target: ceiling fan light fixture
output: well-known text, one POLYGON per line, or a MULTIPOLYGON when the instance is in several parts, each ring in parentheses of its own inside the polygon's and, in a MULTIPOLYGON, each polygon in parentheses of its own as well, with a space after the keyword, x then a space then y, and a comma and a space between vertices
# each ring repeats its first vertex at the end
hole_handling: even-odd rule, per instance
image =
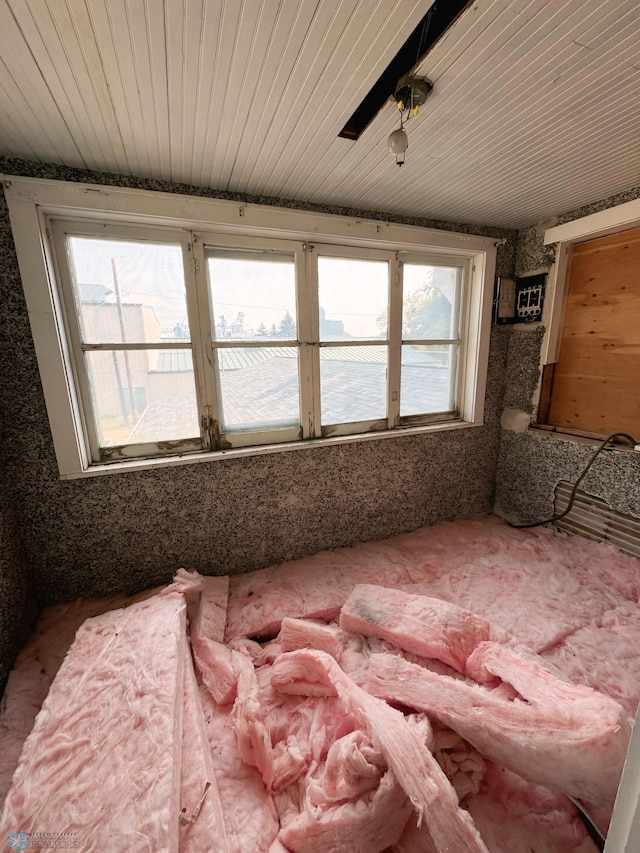
POLYGON ((408 137, 403 127, 402 126, 390 134, 387 141, 389 153, 396 157, 396 163, 401 166, 404 163, 405 153, 408 147, 408 137))
POLYGON ((408 138, 404 126, 404 121, 418 115, 419 107, 424 104, 433 88, 433 84, 425 78, 417 78, 410 75, 405 75, 397 81, 394 93, 394 98, 401 113, 401 123, 399 128, 390 134, 387 141, 389 152, 396 157, 396 163, 401 166, 405 160, 405 153, 408 147, 408 138))

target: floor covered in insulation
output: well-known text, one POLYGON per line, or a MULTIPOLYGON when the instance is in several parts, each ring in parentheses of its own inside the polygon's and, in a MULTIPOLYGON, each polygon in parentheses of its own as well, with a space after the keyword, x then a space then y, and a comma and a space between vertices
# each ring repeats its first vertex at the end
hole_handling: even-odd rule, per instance
POLYGON ((10 676, 0 715, 0 835, 49 833, 83 851, 219 851, 223 853, 371 853, 384 852, 588 853, 597 849, 568 796, 582 800, 606 830, 640 694, 640 562, 612 547, 540 528, 520 532, 489 517, 437 525, 389 539, 316 555, 247 575, 206 578, 182 570, 168 589, 48 607, 10 676))

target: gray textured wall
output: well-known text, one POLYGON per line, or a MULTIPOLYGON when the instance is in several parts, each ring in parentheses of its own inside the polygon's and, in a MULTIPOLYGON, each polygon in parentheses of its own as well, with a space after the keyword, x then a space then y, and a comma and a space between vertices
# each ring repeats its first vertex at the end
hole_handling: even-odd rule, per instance
MULTIPOLYGON (((27 571, 18 542, 12 498, 5 476, 6 467, 3 463, 0 467, 0 695, 2 694, 8 671, 17 653, 29 634, 35 620, 36 612, 36 604, 30 589, 30 583, 27 571)), ((2 431, 0 427, 0 458, 4 461, 1 443, 2 431)))
MULTIPOLYGON (((122 590, 133 591, 167 579, 181 564, 210 573, 245 571, 328 548, 386 536, 436 521, 490 511, 493 501, 508 332, 501 328, 493 331, 486 426, 268 455, 70 481, 59 481, 4 198, 0 205, 0 326, 7 328, 12 344, 0 351, 0 370, 6 378, 8 474, 17 511, 17 526, 36 594, 43 603, 122 590)), ((0 172, 123 185, 298 207, 286 201, 248 197, 137 179, 103 175, 0 159, 0 172)), ((431 227, 449 228, 510 238, 499 254, 499 273, 512 274, 515 243, 514 232, 309 205, 306 209, 380 218, 431 227)))
MULTIPOLYGON (((502 434, 496 480, 496 512, 513 519, 532 521, 553 515, 553 496, 555 487, 560 480, 575 481, 593 452, 593 445, 547 435, 534 431, 517 432, 504 428, 502 434)), ((504 400, 505 409, 524 411, 533 418, 536 414, 533 399, 539 377, 540 350, 544 329, 539 325, 519 326, 511 327, 507 356, 507 373, 504 400)), ((581 485, 583 489, 602 498, 619 511, 640 516, 640 459, 638 454, 615 452, 600 457, 581 485)), ((544 231, 549 228, 640 197, 640 186, 519 231, 515 265, 517 275, 552 265, 556 247, 543 245, 544 231)))

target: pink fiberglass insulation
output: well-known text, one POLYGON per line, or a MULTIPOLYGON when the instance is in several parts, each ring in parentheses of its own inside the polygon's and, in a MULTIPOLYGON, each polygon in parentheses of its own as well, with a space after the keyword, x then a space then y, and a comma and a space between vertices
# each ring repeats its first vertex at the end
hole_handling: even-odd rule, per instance
POLYGON ((207 735, 212 755, 229 847, 231 853, 268 853, 279 831, 279 822, 273 799, 267 790, 256 768, 244 763, 239 753, 230 706, 219 706, 213 702, 207 691, 201 689, 201 701, 203 705, 207 735))
POLYGON ((277 690, 296 694, 324 696, 337 695, 347 706, 351 714, 359 717, 373 744, 381 753, 417 812, 419 820, 426 819, 437 850, 441 853, 467 853, 487 850, 468 814, 459 808, 455 792, 441 769, 413 727, 409 725, 402 714, 383 702, 379 701, 355 684, 326 653, 309 650, 300 650, 283 654, 272 667, 272 683, 277 690))
POLYGON ((285 617, 282 621, 278 639, 283 652, 304 648, 313 648, 324 651, 339 660, 342 650, 343 644, 342 632, 336 624, 328 624, 315 621, 285 617))
POLYGON ((566 675, 573 683, 586 685, 598 690, 621 704, 631 721, 635 720, 640 694, 640 663, 638 653, 640 646, 640 608, 629 602, 607 612, 571 634, 560 643, 543 653, 543 657, 566 675))
POLYGON ((489 763, 480 792, 469 799, 467 806, 491 853, 509 853, 535 850, 535 853, 596 853, 597 849, 590 837, 571 802, 564 796, 526 781, 505 768, 489 763))
POLYGON ((404 566, 396 565, 394 552, 383 543, 355 545, 351 548, 325 552, 230 579, 230 593, 227 616, 226 640, 241 636, 267 637, 277 635, 284 616, 314 618, 327 621, 336 618, 341 607, 356 583, 383 583, 388 586, 410 583, 411 579, 404 566))
POLYGON ((235 699, 237 687, 237 678, 233 666, 232 651, 225 645, 200 636, 197 628, 191 635, 191 641, 194 659, 199 679, 205 686, 214 701, 220 704, 228 704, 235 699))
POLYGON ((332 743, 354 729, 356 722, 334 699, 309 699, 303 696, 284 695, 275 691, 271 683, 271 668, 268 664, 255 671, 250 659, 239 653, 233 652, 238 679, 238 689, 232 715, 238 750, 245 763, 256 767, 267 789, 275 794, 283 791, 305 773, 310 765, 317 766, 324 762, 332 743))
POLYGON ((198 615, 198 630, 201 635, 213 641, 221 643, 224 641, 224 636, 229 589, 229 576, 204 576, 202 579, 200 605, 198 615))
POLYGON ((32 728, 36 717, 49 690, 51 684, 81 624, 87 619, 118 608, 123 608, 153 596, 157 590, 146 590, 134 596, 116 595, 98 599, 87 599, 45 608, 40 615, 37 625, 26 646, 20 653, 10 674, 3 699, 3 709, 0 718, 0 805, 4 800, 11 784, 11 778, 17 766, 23 744, 32 728))
MULTIPOLYGON (((424 822, 419 825, 417 818, 414 814, 406 824, 402 834, 398 840, 391 848, 392 853, 439 853, 431 836, 428 825, 424 822)), ((489 847, 489 853, 493 853, 489 847)))
POLYGON ((270 735, 265 722, 265 712, 255 671, 251 659, 238 652, 232 652, 234 669, 237 677, 237 694, 232 713, 233 725, 239 753, 245 764, 256 767, 268 791, 273 790, 275 768, 274 763, 275 758, 270 735))
POLYGON ((535 531, 516 531, 494 516, 475 519, 439 523, 430 527, 423 527, 411 532, 394 536, 385 541, 398 555, 398 564, 405 566, 413 583, 435 578, 482 558, 504 552, 513 547, 530 551, 535 541, 535 531))
POLYGON ((177 851, 182 723, 182 694, 186 617, 183 597, 176 594, 161 596, 84 622, 53 683, 24 748, 0 820, 3 838, 13 831, 76 833, 81 850, 109 853, 131 848, 152 853, 177 851))
MULTIPOLYGON (((407 710, 404 692, 425 678, 438 678, 440 702, 450 698, 448 711, 464 717, 468 693, 450 695, 450 682, 482 699, 475 712, 476 745, 484 755, 514 753, 521 775, 540 772, 540 760, 522 761, 521 740, 535 753, 546 730, 560 741, 548 784, 560 782, 578 753, 579 772, 592 775, 588 793, 593 801, 616 786, 622 749, 613 737, 614 761, 596 725, 590 744, 582 716, 566 716, 566 684, 550 688, 539 658, 508 657, 519 644, 540 650, 554 643, 545 654, 573 681, 586 682, 633 708, 640 694, 640 677, 633 653, 638 641, 639 562, 611 548, 542 529, 518 531, 493 518, 436 525, 386 540, 317 555, 231 580, 226 644, 220 643, 228 581, 181 571, 169 588, 168 599, 184 596, 204 718, 187 696, 194 686, 175 679, 175 725, 182 714, 180 735, 162 748, 175 759, 173 787, 158 814, 172 812, 180 853, 208 848, 202 838, 215 827, 215 842, 230 853, 297 853, 298 849, 356 851, 346 840, 353 832, 372 849, 389 838, 368 832, 399 798, 395 825, 383 824, 398 853, 485 849, 457 800, 471 808, 491 853, 592 853, 575 811, 562 796, 501 770, 499 776, 460 735, 407 710), (490 622, 490 637, 508 643, 509 648, 479 645, 461 630, 459 649, 452 635, 431 635, 418 654, 398 648, 411 642, 413 628, 391 624, 395 642, 342 629, 331 623, 358 584, 386 587, 373 592, 391 623, 405 612, 391 605, 405 588, 404 600, 435 593, 442 613, 464 606, 478 623, 490 622), (389 700, 405 706, 404 715, 358 689, 378 667, 381 653, 398 667, 418 665, 389 700), (466 677, 438 659, 422 656, 448 649, 454 664, 468 664, 466 677), (406 803, 413 809, 427 816, 404 822, 406 803), (535 710, 535 719, 513 719, 523 709, 535 710), (275 641, 256 643, 250 636, 276 636, 275 641), (295 676, 288 687, 279 679, 287 671, 295 676), (583 737, 575 751, 569 739, 583 737), (177 835, 180 809, 185 822, 177 835), (202 747, 205 734, 211 752, 202 747)), ((11 774, 22 743, 80 623, 87 617, 134 601, 122 596, 48 609, 9 680, 0 721, 0 773, 11 774)), ((152 643, 166 644, 169 638, 159 630, 149 632, 150 649, 136 652, 136 661, 156 653, 152 643)), ((19 770, 10 800, 26 803, 24 771, 19 770)), ((606 730, 610 705, 597 710, 590 697, 585 706, 606 730)), ((66 662, 50 693, 59 703, 69 666, 66 662)), ((185 643, 178 643, 176 667, 190 673, 185 643)), ((550 766, 553 749, 545 740, 541 754, 550 766)), ((140 756, 134 748, 127 757, 133 773, 140 756)), ((160 724, 159 708, 148 716, 153 730, 160 724)), ((608 816, 601 808, 597 814, 604 827, 608 816)), ((129 848, 132 841, 121 838, 120 850, 129 848)), ((132 679, 147 678, 135 669, 132 679)))
POLYGON ((236 679, 233 669, 230 650, 223 644, 229 581, 228 576, 210 577, 180 569, 165 592, 177 592, 183 595, 187 604, 187 613, 189 622, 191 647, 198 677, 205 685, 216 702, 224 704, 234 700, 236 688, 236 679))
POLYGON ((412 812, 412 806, 406 794, 396 780, 393 771, 386 769, 374 790, 357 798, 338 803, 318 803, 312 808, 306 808, 280 831, 279 839, 293 853, 381 853, 397 840, 412 812))
POLYGON ((163 589, 163 594, 178 592, 183 596, 187 605, 187 615, 192 633, 196 627, 196 632, 199 636, 218 643, 223 643, 229 590, 229 576, 204 576, 195 571, 191 571, 181 568, 176 574, 171 584, 163 589))
POLYGON ((536 663, 499 644, 487 643, 478 647, 468 661, 468 672, 482 682, 501 679, 512 686, 522 698, 506 699, 489 688, 440 675, 391 655, 372 655, 367 673, 367 687, 374 695, 415 708, 431 715, 460 734, 483 755, 534 781, 612 810, 629 739, 629 728, 622 708, 607 697, 590 689, 560 681, 536 663))
MULTIPOLYGON (((580 583, 569 568, 536 558, 525 564, 514 563, 510 553, 480 559, 429 582, 417 584, 412 589, 426 595, 443 599, 484 617, 499 631, 494 633, 493 639, 506 640, 511 636, 535 651, 541 651, 551 646, 595 616, 616 605, 615 596, 580 583)), ((403 587, 410 593, 412 587, 403 587)))
POLYGON ((466 521, 446 522, 381 541, 318 554, 231 579, 226 640, 239 636, 276 636, 283 617, 334 619, 356 583, 375 584, 390 588, 420 584, 414 591, 447 600, 493 622, 497 630, 495 639, 506 639, 508 634, 537 651, 551 646, 575 629, 626 599, 637 602, 640 589, 637 561, 609 546, 588 542, 540 528, 526 531, 510 529, 503 521, 492 517, 466 521))
POLYGON ((435 658, 459 671, 464 672, 466 660, 478 643, 489 639, 490 625, 483 619, 468 611, 442 600, 371 585, 357 585, 341 609, 340 625, 343 629, 366 636, 376 636, 388 641, 400 648, 426 658, 435 658))
POLYGON ((614 596, 618 599, 625 599, 638 603, 640 599, 640 575, 637 558, 623 553, 616 547, 608 543, 591 541, 582 537, 545 528, 536 528, 535 532, 550 562, 567 567, 580 582, 614 596))
POLYGON ((187 645, 183 643, 182 652, 184 660, 181 775, 179 831, 179 853, 233 853, 227 839, 222 808, 213 761, 207 738, 207 729, 192 662, 187 645))

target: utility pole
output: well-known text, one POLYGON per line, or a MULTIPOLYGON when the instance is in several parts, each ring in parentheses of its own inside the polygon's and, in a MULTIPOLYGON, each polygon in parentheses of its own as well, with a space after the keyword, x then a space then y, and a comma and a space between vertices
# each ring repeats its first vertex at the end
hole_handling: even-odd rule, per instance
MULTIPOLYGON (((126 335, 120 289, 116 261, 113 257, 111 261, 116 301, 122 343, 126 343, 126 335)), ((134 424, 137 419, 138 414, 135 399, 134 389, 128 351, 124 350, 123 353, 128 393, 131 409, 131 414, 134 424)), ((124 410, 125 422, 129 422, 128 412, 124 410)))

